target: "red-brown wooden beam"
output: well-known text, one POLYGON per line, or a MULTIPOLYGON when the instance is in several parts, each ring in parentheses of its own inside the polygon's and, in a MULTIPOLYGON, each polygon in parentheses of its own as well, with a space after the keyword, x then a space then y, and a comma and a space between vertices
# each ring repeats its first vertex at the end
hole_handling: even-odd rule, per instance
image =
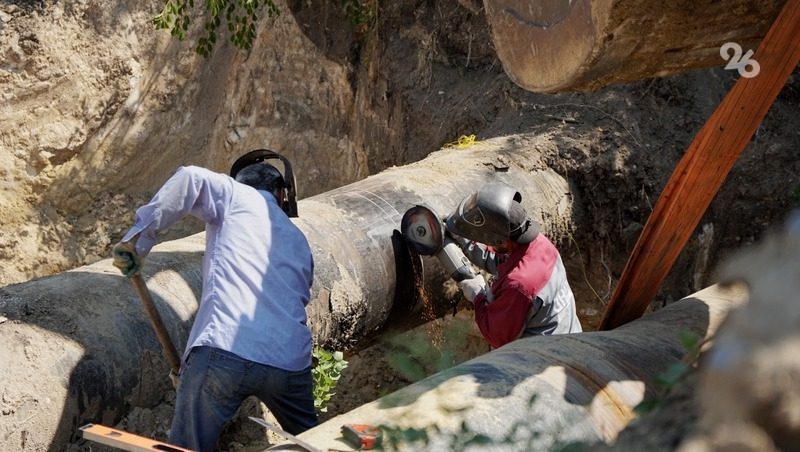
POLYGON ((668 181, 631 254, 604 314, 600 329, 605 330, 616 328, 643 315, 685 245, 740 154, 746 146, 794 69, 800 61, 800 0, 788 0, 753 56, 760 66, 760 72, 753 78, 741 77, 732 88, 695 138, 668 181))

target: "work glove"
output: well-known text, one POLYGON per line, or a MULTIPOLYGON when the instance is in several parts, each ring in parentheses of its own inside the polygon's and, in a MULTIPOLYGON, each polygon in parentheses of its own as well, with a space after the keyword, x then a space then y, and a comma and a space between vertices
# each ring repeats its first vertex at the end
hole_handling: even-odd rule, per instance
POLYGON ((473 303, 478 296, 482 294, 489 299, 488 293, 491 289, 487 289, 485 280, 482 275, 478 275, 473 278, 463 280, 458 283, 459 287, 462 291, 466 299, 473 303))
POLYGON ((171 369, 169 373, 169 378, 174 388, 177 390, 178 387, 180 382, 180 375, 173 369, 171 369))
POLYGON ((113 265, 121 271, 123 275, 129 278, 140 272, 143 265, 143 258, 137 254, 133 243, 129 242, 120 242, 114 246, 112 251, 113 259, 113 265))

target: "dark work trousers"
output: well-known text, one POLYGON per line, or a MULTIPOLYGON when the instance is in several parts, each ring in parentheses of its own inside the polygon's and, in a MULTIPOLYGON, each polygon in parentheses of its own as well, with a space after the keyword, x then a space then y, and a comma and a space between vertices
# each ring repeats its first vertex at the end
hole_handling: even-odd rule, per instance
POLYGON ((265 404, 281 425, 283 429, 292 434, 298 434, 318 424, 313 397, 313 382, 310 368, 294 372, 280 369, 246 360, 232 353, 212 347, 201 346, 192 349, 181 373, 169 439, 172 444, 203 452, 215 450, 216 443, 224 425, 234 416, 240 405, 248 396, 255 395, 265 404))

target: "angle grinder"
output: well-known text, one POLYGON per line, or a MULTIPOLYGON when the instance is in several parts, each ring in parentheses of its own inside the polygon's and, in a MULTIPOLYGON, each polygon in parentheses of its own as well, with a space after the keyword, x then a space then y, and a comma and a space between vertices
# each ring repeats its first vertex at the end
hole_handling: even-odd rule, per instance
POLYGON ((417 205, 406 211, 401 220, 401 232, 409 247, 419 255, 436 256, 445 268, 449 276, 458 282, 475 277, 471 264, 457 243, 450 237, 445 234, 445 228, 443 222, 433 209, 427 206, 417 205))

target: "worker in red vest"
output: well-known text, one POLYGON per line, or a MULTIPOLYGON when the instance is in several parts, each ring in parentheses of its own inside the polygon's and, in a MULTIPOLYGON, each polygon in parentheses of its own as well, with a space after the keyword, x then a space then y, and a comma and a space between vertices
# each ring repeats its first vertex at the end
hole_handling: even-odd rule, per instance
POLYGON ((560 254, 548 238, 541 234, 539 224, 531 219, 521 204, 521 194, 502 182, 491 182, 461 201, 457 208, 446 220, 447 231, 454 235, 469 259, 476 265, 495 276, 490 287, 481 275, 459 282, 459 286, 467 299, 474 303, 476 322, 481 332, 492 347, 496 348, 524 336, 574 333, 581 332, 582 328, 576 313, 575 301, 560 254))

